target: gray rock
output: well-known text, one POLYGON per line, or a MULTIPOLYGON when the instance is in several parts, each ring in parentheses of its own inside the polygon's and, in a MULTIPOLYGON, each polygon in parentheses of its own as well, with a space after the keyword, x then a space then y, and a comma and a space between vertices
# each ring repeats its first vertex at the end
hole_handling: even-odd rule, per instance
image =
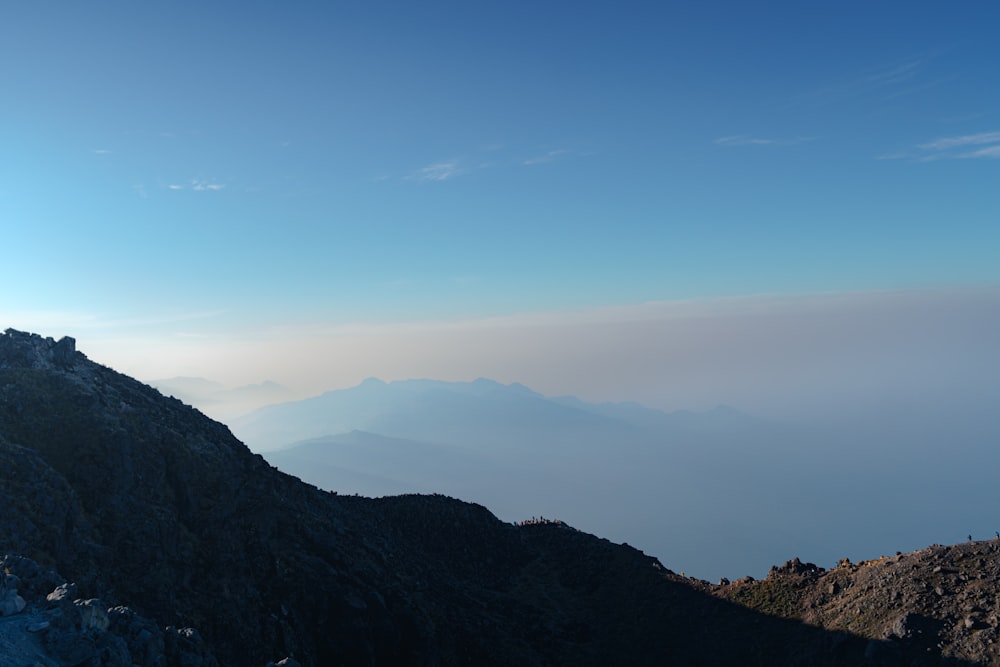
POLYGON ((301 663, 293 657, 287 657, 277 662, 270 662, 264 667, 301 667, 301 663))
POLYGON ((132 659, 136 664, 152 667, 161 667, 166 664, 164 639, 162 630, 152 621, 140 616, 128 607, 118 606, 107 611, 111 622, 111 631, 125 640, 132 659))
POLYGON ((51 349, 52 361, 57 364, 66 365, 72 363, 76 351, 75 346, 76 342, 73 337, 65 336, 53 345, 51 349))
POLYGON ((46 597, 47 602, 51 603, 50 606, 55 606, 64 603, 71 603, 77 596, 77 586, 73 583, 65 583, 58 586, 50 593, 46 597))
POLYGON ((8 588, 0 601, 0 615, 4 616, 8 616, 20 613, 25 608, 26 604, 25 600, 17 593, 16 589, 8 588))
POLYGON ((165 653, 171 665, 176 663, 179 667, 217 667, 218 664, 213 656, 207 650, 200 635, 196 629, 188 627, 178 629, 169 625, 164 634, 165 653))
POLYGON ((80 612, 80 628, 82 632, 94 631, 99 632, 103 632, 107 631, 110 623, 108 614, 102 602, 97 599, 89 599, 87 600, 77 600, 72 604, 76 605, 80 612))
POLYGON ((923 646, 937 644, 941 627, 941 621, 916 613, 908 612, 897 618, 883 634, 883 639, 894 639, 909 640, 923 646))

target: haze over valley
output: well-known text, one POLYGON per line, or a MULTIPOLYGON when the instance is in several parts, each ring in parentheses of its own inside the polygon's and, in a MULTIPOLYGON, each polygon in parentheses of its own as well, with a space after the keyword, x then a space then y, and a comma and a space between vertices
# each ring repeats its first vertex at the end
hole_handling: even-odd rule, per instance
MULTIPOLYGON (((632 403, 588 403, 573 397, 545 397, 520 384, 503 385, 484 377, 468 383, 415 380, 388 383, 372 378, 353 388, 328 392, 312 398, 267 406, 227 421, 236 435, 275 466, 321 488, 376 497, 404 493, 442 493, 482 504, 502 519, 515 522, 542 516, 640 548, 690 575, 711 580, 749 575, 760 577, 791 553, 825 565, 846 557, 857 560, 927 545, 948 534, 957 541, 964 530, 987 537, 994 522, 992 465, 1000 460, 993 446, 1000 432, 996 419, 969 409, 962 417, 980 420, 947 429, 915 413, 901 423, 899 409, 861 419, 791 423, 757 418, 725 405, 705 412, 663 412, 632 403), (961 478, 961 487, 942 497, 928 491, 961 478), (938 455, 940 442, 951 442, 948 457, 938 455)), ((170 395, 170 381, 153 384, 170 395)))
MULTIPOLYGON (((161 390, 193 404, 230 425, 236 435, 278 467, 327 490, 376 496, 409 492, 443 493, 482 504, 508 522, 543 515, 645 550, 685 572, 711 580, 761 574, 791 554, 824 564, 846 557, 861 559, 997 531, 991 492, 1000 431, 1000 353, 1000 291, 981 289, 848 294, 794 299, 769 297, 696 304, 654 304, 617 313, 576 313, 557 318, 373 330, 337 337, 342 346, 326 349, 326 338, 304 338, 293 344, 257 342, 256 358, 282 381, 232 387, 191 377, 151 381, 161 390), (314 391, 315 384, 350 369, 365 343, 379 348, 370 365, 392 381, 370 378, 331 392, 314 391), (448 381, 408 380, 404 373, 429 374, 436 367, 500 372, 503 381, 473 378, 448 381), (558 391, 537 391, 534 384, 516 382, 515 373, 558 391), (641 401, 620 401, 629 390, 641 401), (589 391, 583 398, 573 395, 575 386, 589 391)), ((226 371, 226 352, 222 348, 208 368, 226 371)))

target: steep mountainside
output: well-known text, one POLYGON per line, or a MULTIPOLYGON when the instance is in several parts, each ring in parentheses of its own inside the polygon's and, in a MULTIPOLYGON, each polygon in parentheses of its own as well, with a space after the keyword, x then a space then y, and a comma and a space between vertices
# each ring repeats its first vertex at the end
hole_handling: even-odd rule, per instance
MULTIPOLYGON (((865 604, 879 605, 898 580, 888 576, 862 583, 849 568, 826 575, 842 603, 818 603, 819 578, 793 570, 787 585, 780 579, 718 587, 684 579, 638 551, 550 522, 517 526, 499 521, 482 507, 439 496, 402 496, 375 500, 321 491, 275 470, 241 444, 222 425, 136 381, 88 361, 67 337, 59 342, 9 330, 0 337, 0 550, 9 553, 5 567, 35 590, 24 609, 3 610, 27 615, 23 629, 50 636, 73 609, 72 624, 91 652, 84 660, 70 650, 84 644, 36 640, 49 649, 49 665, 214 665, 254 666, 291 655, 303 665, 595 665, 602 664, 756 665, 940 664, 940 656, 981 658, 947 622, 923 623, 962 612, 974 618, 967 631, 981 634, 995 627, 996 552, 986 544, 970 558, 986 573, 965 598, 976 609, 957 613, 948 595, 919 608, 920 619, 902 616, 899 633, 887 634, 881 622, 853 623, 865 604), (38 570, 58 573, 76 586, 43 603, 44 587, 62 581, 54 574, 40 576, 38 570), (161 651, 138 652, 138 637, 157 636, 146 624, 158 623, 161 651), (752 610, 749 605, 794 618, 782 618, 752 610), (759 604, 776 596, 788 605, 759 604), (804 624, 800 618, 834 630, 804 624)), ((0 652, 34 644, 9 638, 7 618, 0 625, 0 652)), ((941 569, 932 576, 968 578, 968 572, 941 569)), ((900 588, 894 610, 905 614, 906 589, 900 588)))

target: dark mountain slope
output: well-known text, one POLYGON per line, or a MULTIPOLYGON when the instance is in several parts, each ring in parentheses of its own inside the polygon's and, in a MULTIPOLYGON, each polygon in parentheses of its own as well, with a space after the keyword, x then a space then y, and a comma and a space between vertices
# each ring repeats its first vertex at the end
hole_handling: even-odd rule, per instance
MULTIPOLYGON (((258 665, 291 654, 304 665, 570 665, 626 664, 671 665, 856 665, 876 642, 750 611, 673 574, 642 553, 556 524, 516 526, 500 522, 482 507, 439 496, 403 496, 378 500, 325 493, 273 469, 243 446, 222 425, 136 381, 88 361, 67 338, 58 342, 9 330, 0 339, 0 550, 17 552, 55 568, 79 585, 81 597, 100 597, 106 605, 126 604, 162 625, 196 627, 223 666, 258 665)), ((192 636, 175 630, 168 637, 192 636)))

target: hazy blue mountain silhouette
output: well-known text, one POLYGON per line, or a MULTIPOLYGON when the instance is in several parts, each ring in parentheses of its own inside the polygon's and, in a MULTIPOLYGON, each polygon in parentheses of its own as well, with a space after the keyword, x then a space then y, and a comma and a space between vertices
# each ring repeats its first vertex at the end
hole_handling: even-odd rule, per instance
MULTIPOLYGON (((721 530, 729 537, 753 539, 757 521, 745 519, 742 507, 732 508, 732 495, 754 496, 744 472, 763 451, 780 451, 789 438, 776 436, 779 428, 725 407, 703 413, 666 413, 634 404, 591 404, 572 397, 547 398, 519 384, 507 385, 484 379, 463 383, 420 380, 387 383, 371 379, 354 388, 329 392, 314 398, 265 407, 230 422, 233 432, 277 467, 325 489, 376 496, 417 491, 436 491, 482 503, 503 519, 512 521, 542 515, 566 520, 663 556, 693 562, 696 550, 705 573, 737 559, 720 553, 717 563, 704 543, 717 541, 721 530)), ((762 497, 746 505, 764 513, 771 501, 762 497)), ((778 560, 788 555, 783 541, 772 549, 778 560)), ((764 570, 772 563, 760 555, 756 568, 764 570)))
POLYGON ((254 449, 260 451, 282 448, 300 440, 361 430, 388 436, 453 444, 489 450, 495 445, 511 446, 514 439, 567 441, 575 437, 637 436, 662 435, 662 431, 712 430, 733 422, 745 424, 754 420, 727 407, 705 413, 676 412, 666 413, 634 404, 591 404, 572 397, 547 398, 519 384, 504 385, 491 380, 479 379, 472 382, 445 382, 429 380, 412 380, 388 383, 370 378, 355 388, 328 392, 313 398, 265 407, 230 421, 233 431, 254 449))
POLYGON ((464 383, 423 380, 387 383, 374 380, 305 400, 265 407, 229 422, 235 434, 278 467, 320 487, 344 493, 378 496, 414 491, 438 492, 483 504, 502 519, 512 521, 538 516, 563 519, 575 526, 642 549, 681 570, 706 578, 760 576, 792 554, 830 567, 844 556, 857 560, 973 536, 990 537, 996 529, 993 470, 1000 462, 995 436, 1000 429, 948 419, 934 428, 909 416, 873 413, 871 422, 845 421, 820 425, 788 425, 758 419, 724 406, 705 412, 662 412, 635 404, 593 404, 571 397, 547 398, 521 385, 505 385, 483 379, 464 383))

